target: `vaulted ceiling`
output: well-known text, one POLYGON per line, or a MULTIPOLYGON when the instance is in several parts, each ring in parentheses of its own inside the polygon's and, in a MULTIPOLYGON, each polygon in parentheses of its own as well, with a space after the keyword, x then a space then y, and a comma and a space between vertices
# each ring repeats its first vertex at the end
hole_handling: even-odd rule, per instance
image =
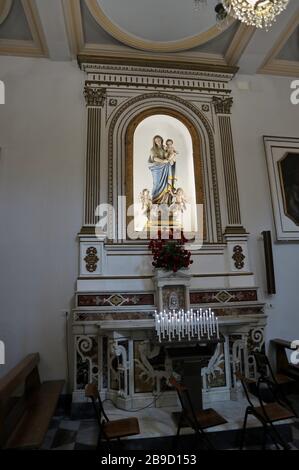
POLYGON ((207 6, 195 12, 193 0, 0 0, 0 54, 37 57, 47 57, 53 60, 74 60, 78 55, 108 57, 120 57, 130 59, 157 59, 165 61, 189 62, 239 66, 242 73, 263 73, 294 76, 299 76, 299 0, 291 0, 286 11, 281 14, 269 32, 264 31, 245 26, 237 21, 231 20, 224 31, 217 28, 214 10, 217 0, 207 0, 207 6))

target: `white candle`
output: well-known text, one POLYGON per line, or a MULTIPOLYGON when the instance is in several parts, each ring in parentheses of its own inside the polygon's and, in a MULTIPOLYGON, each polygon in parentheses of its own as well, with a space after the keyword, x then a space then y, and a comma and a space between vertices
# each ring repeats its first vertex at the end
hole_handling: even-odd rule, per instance
POLYGON ((162 318, 161 325, 162 329, 162 333, 163 339, 165 339, 166 329, 166 316, 163 315, 162 318))
POLYGON ((157 333, 159 338, 159 342, 161 342, 161 334, 160 325, 161 327, 160 323, 161 323, 159 319, 157 321, 157 333))
POLYGON ((178 339, 180 342, 181 338, 180 333, 181 335, 180 326, 180 319, 177 320, 178 330, 178 339))
POLYGON ((208 341, 210 338, 210 332, 209 323, 209 319, 208 310, 206 310, 206 329, 208 337, 208 341))
POLYGON ((217 338, 218 340, 220 338, 219 334, 219 330, 218 317, 216 317, 216 324, 217 338))
POLYGON ((190 340, 190 321, 188 317, 186 323, 187 324, 187 328, 188 340, 190 340))
POLYGON ((212 322, 213 334, 216 333, 215 317, 215 316, 214 312, 212 312, 212 322))
POLYGON ((209 321, 210 331, 210 335, 213 336, 213 329, 212 320, 212 316, 213 315, 209 314, 209 321))

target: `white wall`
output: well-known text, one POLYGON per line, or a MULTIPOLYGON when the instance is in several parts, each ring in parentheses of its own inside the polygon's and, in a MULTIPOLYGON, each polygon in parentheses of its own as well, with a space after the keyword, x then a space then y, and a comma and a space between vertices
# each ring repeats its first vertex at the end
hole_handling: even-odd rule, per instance
MULTIPOLYGON (((0 366, 0 374, 30 352, 39 351, 42 358, 41 365, 42 379, 66 377, 65 342, 65 323, 61 310, 70 308, 74 294, 78 260, 76 236, 82 225, 85 145, 85 104, 82 94, 84 77, 75 63, 57 63, 40 59, 2 58, 0 60, 0 79, 6 83, 6 105, 0 107, 0 147, 4 147, 0 161, 0 338, 6 342, 7 368, 0 366)), ((265 272, 260 231, 274 228, 262 134, 299 137, 299 108, 290 104, 290 79, 255 76, 234 79, 234 103, 232 119, 243 223, 251 233, 250 244, 253 266, 263 295, 265 288, 265 272), (238 80, 249 80, 251 91, 240 91, 236 85, 238 80)), ((268 310, 269 316, 268 338, 277 336, 292 339, 299 339, 298 285, 299 273, 299 245, 289 243, 273 247, 278 295, 265 300, 274 306, 268 310)))
POLYGON ((299 243, 276 243, 275 237, 274 223, 268 179, 266 160, 262 136, 267 135, 293 137, 299 137, 299 105, 295 106, 290 103, 290 87, 291 79, 287 78, 263 76, 243 76, 235 78, 233 87, 234 101, 232 121, 240 195, 243 224, 250 233, 250 250, 253 268, 257 275, 257 282, 261 289, 261 293, 268 305, 269 325, 267 332, 267 339, 278 337, 286 339, 299 339, 299 304, 297 295, 299 288, 299 243), (274 256, 277 296, 266 296, 266 280, 262 241, 260 235, 263 230, 271 230, 274 243, 274 256), (237 86, 238 81, 249 81, 250 91, 240 91, 237 86))
POLYGON ((75 63, 57 63, 46 60, 0 57, 0 79, 6 84, 6 104, 0 106, 0 146, 2 150, 0 160, 0 336, 6 345, 6 367, 0 366, 0 375, 30 352, 40 351, 41 357, 42 378, 63 378, 66 374, 65 345, 65 319, 61 310, 70 308, 74 294, 78 260, 76 236, 82 226, 83 214, 84 163, 85 145, 85 102, 82 94, 84 75, 75 63))

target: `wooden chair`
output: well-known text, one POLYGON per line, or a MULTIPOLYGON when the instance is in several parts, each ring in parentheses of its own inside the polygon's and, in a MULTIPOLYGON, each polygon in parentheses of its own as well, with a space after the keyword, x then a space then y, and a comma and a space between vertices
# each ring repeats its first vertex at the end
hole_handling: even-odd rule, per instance
POLYGON ((286 450, 290 450, 290 445, 284 441, 274 425, 277 421, 283 421, 295 418, 293 411, 280 401, 275 392, 275 387, 273 387, 273 382, 265 378, 260 377, 257 381, 247 378, 240 373, 236 373, 237 379, 241 381, 248 404, 247 408, 246 408, 240 442, 240 448, 242 451, 244 444, 247 424, 248 416, 252 415, 259 420, 263 427, 264 435, 262 446, 263 449, 265 449, 267 435, 271 438, 277 449, 279 449, 279 445, 286 450), (272 395, 273 399, 271 403, 265 403, 262 398, 261 393, 261 386, 267 386, 269 391, 272 395), (257 396, 260 404, 256 407, 251 400, 250 395, 250 388, 252 385, 256 385, 257 396))
POLYGON ((39 353, 29 355, 0 380, 0 448, 7 449, 38 449, 42 444, 57 404, 58 399, 64 384, 63 380, 45 382, 41 383, 38 370, 39 353), (21 387, 23 393, 18 393, 21 387))
POLYGON ((276 368, 277 374, 285 376, 290 378, 294 380, 298 385, 299 381, 299 365, 292 364, 289 360, 287 354, 285 350, 294 351, 291 347, 291 341, 288 341, 281 339, 276 338, 276 339, 271 340, 270 344, 272 349, 274 349, 276 357, 276 368))
POLYGON ((195 432, 198 438, 200 438, 206 445, 208 449, 215 449, 207 436, 206 429, 228 423, 221 415, 211 408, 204 410, 195 411, 187 387, 180 383, 173 377, 171 377, 169 382, 175 389, 178 395, 182 408, 182 412, 180 413, 177 431, 177 438, 180 434, 180 430, 184 427, 191 427, 195 432))
POLYGON ((110 449, 110 440, 116 439, 120 442, 121 437, 122 438, 140 434, 139 422, 137 418, 133 417, 110 421, 105 412, 96 384, 87 384, 85 388, 85 396, 91 399, 99 427, 99 433, 97 445, 97 449, 100 448, 102 439, 104 438, 110 449))
MULTIPOLYGON (((275 395, 280 398, 280 400, 286 404, 288 408, 292 410, 294 414, 298 417, 297 414, 287 396, 285 391, 287 386, 295 383, 294 379, 293 379, 282 373, 275 374, 273 370, 270 362, 267 356, 260 352, 254 352, 255 359, 258 373, 261 378, 268 380, 272 382, 272 388, 275 388, 275 395)), ((273 396, 272 391, 269 395, 273 396)))

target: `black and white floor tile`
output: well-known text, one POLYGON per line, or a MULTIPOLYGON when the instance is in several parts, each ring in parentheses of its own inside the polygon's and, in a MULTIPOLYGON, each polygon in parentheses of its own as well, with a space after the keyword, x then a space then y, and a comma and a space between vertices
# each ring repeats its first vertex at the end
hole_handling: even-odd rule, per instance
MULTIPOLYGON (((160 409, 150 408, 137 414, 140 423, 141 433, 138 437, 122 439, 122 450, 151 450, 169 452, 173 451, 174 445, 178 451, 195 451, 196 443, 191 429, 184 429, 178 443, 174 439, 176 428, 169 409, 160 409)), ((52 420, 42 448, 48 450, 95 450, 98 436, 98 425, 94 419, 73 419, 63 416, 56 416, 52 420)), ((223 404, 221 412, 229 421, 228 425, 210 430, 209 437, 215 448, 221 450, 231 450, 238 449, 241 425, 244 413, 240 414, 238 419, 234 416, 228 404, 223 404)), ((299 420, 285 424, 278 424, 279 430, 285 441, 289 443, 292 450, 299 450, 299 420)), ((252 450, 261 449, 262 431, 257 422, 251 420, 246 436, 246 449, 252 450)), ((119 419, 133 414, 110 407, 107 413, 111 419, 119 419)), ((276 449, 270 442, 266 449, 276 449)))

